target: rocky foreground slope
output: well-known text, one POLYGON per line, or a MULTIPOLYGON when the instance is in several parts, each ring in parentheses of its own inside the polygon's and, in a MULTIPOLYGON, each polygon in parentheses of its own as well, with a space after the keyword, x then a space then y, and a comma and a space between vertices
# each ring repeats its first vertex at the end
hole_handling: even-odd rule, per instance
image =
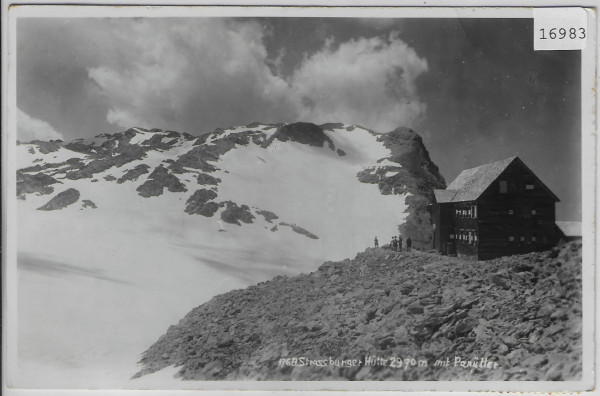
POLYGON ((581 242, 571 242, 553 251, 501 258, 483 263, 421 252, 399 253, 369 248, 352 260, 324 263, 316 272, 291 278, 281 277, 244 289, 225 293, 194 309, 143 354, 141 376, 172 365, 180 367, 179 376, 187 380, 249 379, 266 380, 576 380, 581 376, 581 338, 582 322, 581 299, 581 242))

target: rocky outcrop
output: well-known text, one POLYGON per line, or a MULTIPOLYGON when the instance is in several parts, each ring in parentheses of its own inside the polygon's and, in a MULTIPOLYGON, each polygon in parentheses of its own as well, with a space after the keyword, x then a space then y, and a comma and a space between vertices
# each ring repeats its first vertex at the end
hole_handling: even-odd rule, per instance
POLYGON ((197 180, 198 184, 203 185, 219 185, 217 184, 221 182, 221 179, 212 176, 204 173, 200 173, 199 175, 198 173, 197 180))
POLYGON ((81 167, 66 174, 66 178, 73 180, 76 180, 86 178, 92 178, 94 174, 103 172, 113 167, 120 167, 132 161, 141 159, 145 157, 145 150, 139 146, 129 145, 127 150, 120 150, 121 152, 113 156, 109 155, 93 160, 86 165, 82 165, 81 167))
POLYGON ((380 249, 369 249, 352 260, 325 263, 315 272, 290 278, 280 276, 270 281, 218 296, 193 310, 174 326, 143 354, 139 376, 170 366, 179 367, 179 377, 190 380, 245 379, 278 380, 576 380, 581 378, 581 333, 582 327, 581 242, 572 242, 554 251, 501 258, 482 263, 418 252, 393 252, 380 249))
POLYGON ((90 200, 82 200, 82 209, 85 208, 97 209, 97 207, 95 203, 90 200))
POLYGON ((237 145, 248 145, 250 142, 250 137, 248 132, 239 132, 235 133, 231 133, 226 136, 215 139, 210 147, 211 152, 218 157, 226 153, 232 149, 237 145))
POLYGON ((168 137, 163 135, 155 134, 150 138, 140 143, 143 146, 147 146, 152 149, 157 150, 168 150, 177 142, 176 138, 175 140, 163 141, 163 138, 168 137))
POLYGON ((318 236, 317 236, 303 228, 298 226, 294 224, 290 224, 285 222, 280 222, 279 225, 281 226, 290 227, 293 231, 297 233, 305 236, 312 239, 319 239, 318 236))
POLYGON ((212 217, 219 208, 219 204, 210 201, 218 196, 213 190, 200 189, 200 190, 195 191, 193 195, 186 201, 186 205, 185 212, 189 214, 199 214, 208 217, 212 217))
POLYGON ((61 183, 54 178, 43 173, 39 173, 31 175, 17 171, 17 195, 20 196, 31 193, 45 194, 49 194, 53 193, 54 189, 51 184, 61 183))
POLYGON ((148 165, 144 164, 140 164, 135 167, 129 170, 121 177, 117 180, 117 183, 120 184, 124 183, 126 181, 134 181, 138 179, 138 177, 149 172, 148 169, 150 168, 148 165))
POLYGON ((325 123, 318 126, 322 129, 332 131, 336 129, 340 129, 344 128, 344 124, 340 123, 325 123))
POLYGON ((208 162, 214 162, 218 160, 218 156, 208 150, 203 146, 197 146, 181 156, 172 164, 168 167, 175 171, 184 167, 200 170, 206 172, 212 172, 216 170, 216 167, 208 162))
POLYGON ((59 193, 54 197, 47 203, 38 209, 39 210, 49 211, 62 209, 78 201, 80 197, 79 191, 73 188, 70 188, 66 190, 59 193))
POLYGON ((241 226, 240 221, 248 224, 252 223, 255 217, 250 211, 250 209, 247 205, 243 205, 239 206, 235 203, 230 201, 221 202, 220 206, 225 208, 221 213, 221 218, 224 222, 241 226))
POLYGON ((43 154, 47 154, 58 151, 61 147, 62 140, 55 140, 45 141, 35 140, 30 142, 31 144, 35 144, 37 147, 39 152, 43 154))
POLYGON ((181 183, 177 177, 169 173, 169 171, 165 168, 161 165, 155 168, 146 181, 136 189, 139 195, 145 198, 162 195, 164 188, 171 192, 186 192, 187 190, 184 184, 181 183))
POLYGON ((396 163, 400 166, 388 165, 382 166, 377 169, 367 169, 356 174, 360 182, 378 184, 381 194, 403 194, 408 193, 406 200, 408 214, 405 223, 399 225, 399 231, 405 238, 410 236, 414 247, 427 250, 432 244, 432 232, 430 206, 434 201, 433 189, 446 188, 445 181, 438 168, 431 160, 420 136, 414 131, 408 128, 398 128, 393 131, 379 135, 378 139, 390 150, 391 156, 385 159, 391 163, 396 163), (387 176, 389 171, 391 175, 387 176))
POLYGON ((279 217, 274 213, 269 211, 263 210, 257 210, 256 213, 264 217, 265 221, 272 223, 272 221, 278 219, 279 217))
POLYGON ((331 150, 336 150, 333 141, 324 133, 322 128, 312 123, 298 122, 281 126, 280 126, 274 134, 265 142, 264 146, 267 147, 276 139, 283 142, 292 141, 317 147, 324 147, 325 142, 331 150))
POLYGON ((182 173, 184 167, 199 170, 205 172, 213 172, 217 169, 214 164, 219 158, 237 145, 247 145, 250 141, 249 135, 245 132, 231 133, 223 137, 218 136, 226 131, 219 129, 211 133, 214 138, 211 144, 205 144, 209 135, 205 135, 197 139, 193 148, 181 156, 169 166, 169 169, 177 173, 182 173))

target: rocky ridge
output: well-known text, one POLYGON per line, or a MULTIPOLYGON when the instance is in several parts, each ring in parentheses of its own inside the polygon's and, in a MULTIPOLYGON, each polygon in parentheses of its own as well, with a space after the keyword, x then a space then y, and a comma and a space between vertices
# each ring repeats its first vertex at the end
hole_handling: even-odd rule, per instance
POLYGON ((38 209, 39 210, 49 211, 54 210, 59 210, 64 208, 78 201, 80 197, 80 193, 76 189, 70 188, 58 194, 49 201, 49 202, 38 209))
POLYGON ((142 368, 137 377, 171 366, 179 367, 179 378, 190 380, 578 380, 582 373, 581 242, 571 242, 549 252, 533 253, 480 262, 420 252, 394 252, 371 247, 351 260, 324 263, 317 271, 290 278, 281 276, 245 289, 225 293, 194 309, 145 352, 141 360, 142 368))
MULTIPOLYGON (((135 183, 138 195, 145 199, 152 199, 168 192, 187 195, 185 213, 207 217, 220 216, 222 221, 240 226, 253 223, 253 219, 269 208, 251 208, 243 202, 230 202, 218 198, 220 179, 212 175, 218 168, 219 158, 238 146, 256 145, 268 149, 275 141, 284 142, 291 141, 331 151, 334 156, 342 157, 347 154, 335 145, 327 133, 342 133, 362 127, 339 124, 324 124, 320 126, 309 123, 298 122, 291 124, 265 124, 253 123, 248 126, 216 130, 198 137, 185 133, 155 129, 132 128, 123 132, 99 135, 91 139, 78 139, 69 142, 55 141, 46 142, 36 141, 27 143, 29 154, 44 154, 46 158, 58 158, 43 162, 38 158, 34 160, 36 164, 17 170, 17 196, 24 201, 29 194, 44 195, 54 194, 65 180, 87 180, 96 183, 99 179, 120 184, 135 183), (149 157, 157 155, 168 156, 157 166, 151 167, 143 162, 149 157), (197 186, 182 183, 187 176, 197 180, 197 186)), ((430 245, 432 233, 427 205, 432 202, 434 189, 445 187, 445 181, 431 160, 420 136, 408 128, 399 128, 384 134, 368 131, 390 150, 390 156, 359 172, 356 177, 359 182, 377 184, 382 195, 407 194, 408 213, 405 224, 399 224, 399 232, 412 236, 414 248, 424 248, 430 245)), ((295 224, 291 228, 300 234, 315 239, 319 236, 295 224)), ((287 226, 290 222, 283 219, 280 225, 287 226)))

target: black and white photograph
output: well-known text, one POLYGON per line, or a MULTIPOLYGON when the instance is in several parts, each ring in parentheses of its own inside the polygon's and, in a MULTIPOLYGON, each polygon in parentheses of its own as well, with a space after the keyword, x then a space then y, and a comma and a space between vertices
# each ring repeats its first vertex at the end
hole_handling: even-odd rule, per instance
POLYGON ((596 18, 591 8, 568 9, 561 13, 530 9, 443 8, 157 7, 23 6, 8 8, 8 54, 2 142, 4 293, 3 376, 8 389, 106 389, 177 390, 194 389, 351 390, 351 384, 365 390, 477 390, 586 391, 594 386, 595 116, 596 18))

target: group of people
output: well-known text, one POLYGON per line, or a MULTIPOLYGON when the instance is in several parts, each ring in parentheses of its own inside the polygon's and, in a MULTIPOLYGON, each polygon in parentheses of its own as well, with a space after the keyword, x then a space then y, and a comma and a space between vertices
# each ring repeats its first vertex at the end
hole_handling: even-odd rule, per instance
MULTIPOLYGON (((394 251, 399 251, 400 253, 403 249, 403 239, 401 235, 397 236, 399 237, 393 236, 393 237, 388 247, 394 251)), ((412 241, 410 237, 410 235, 406 240, 406 251, 410 251, 412 246, 412 241)), ((374 242, 375 247, 379 247, 379 242, 377 237, 375 237, 374 242)))

